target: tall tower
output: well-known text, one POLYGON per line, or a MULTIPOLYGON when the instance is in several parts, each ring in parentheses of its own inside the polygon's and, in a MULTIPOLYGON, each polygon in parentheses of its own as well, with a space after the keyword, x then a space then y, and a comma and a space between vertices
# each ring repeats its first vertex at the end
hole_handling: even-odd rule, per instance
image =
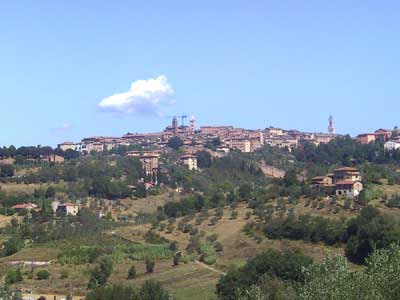
POLYGON ((329 118, 329 122, 328 131, 330 135, 336 134, 335 133, 335 129, 334 120, 332 115, 331 114, 329 118))
POLYGON ((196 120, 194 116, 193 115, 190 119, 190 131, 193 132, 196 130, 196 120))
POLYGON ((172 127, 175 135, 176 134, 177 134, 178 129, 179 125, 178 124, 178 120, 176 116, 174 116, 172 122, 172 127))

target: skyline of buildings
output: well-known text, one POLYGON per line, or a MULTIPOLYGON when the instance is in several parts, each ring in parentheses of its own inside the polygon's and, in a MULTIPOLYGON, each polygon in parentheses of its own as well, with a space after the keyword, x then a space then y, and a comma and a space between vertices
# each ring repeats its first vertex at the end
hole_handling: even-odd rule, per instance
MULTIPOLYGON (((310 142, 316 145, 327 143, 336 137, 341 135, 335 133, 335 123, 332 115, 329 116, 328 121, 327 132, 323 133, 317 132, 304 132, 294 129, 288 130, 272 126, 262 129, 253 129, 237 128, 229 125, 215 126, 204 126, 196 127, 196 119, 194 116, 190 117, 189 125, 185 125, 186 115, 176 115, 172 117, 171 125, 166 126, 164 130, 159 132, 137 133, 128 132, 120 137, 97 136, 84 138, 79 142, 65 142, 58 145, 64 151, 71 149, 84 153, 96 152, 110 150, 118 146, 126 146, 139 144, 145 148, 152 149, 160 149, 165 148, 172 137, 177 136, 182 140, 184 151, 189 154, 193 154, 205 148, 212 148, 217 152, 226 153, 232 150, 238 150, 244 152, 252 152, 266 145, 282 148, 293 149, 306 142, 310 142)), ((400 134, 399 130, 396 126, 393 130, 389 129, 379 129, 372 133, 363 133, 355 137, 359 142, 365 144, 375 140, 387 141, 400 134)))

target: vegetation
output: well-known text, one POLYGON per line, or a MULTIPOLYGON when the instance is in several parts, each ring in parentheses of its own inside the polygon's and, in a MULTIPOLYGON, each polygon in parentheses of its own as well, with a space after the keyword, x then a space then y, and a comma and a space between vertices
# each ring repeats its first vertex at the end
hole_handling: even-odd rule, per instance
POLYGON ((155 261, 149 258, 147 258, 145 262, 146 264, 146 272, 149 273, 153 273, 155 265, 155 261))
POLYGON ((11 270, 6 274, 5 282, 6 286, 8 286, 18 282, 22 282, 23 280, 22 273, 21 275, 21 270, 18 268, 19 269, 11 270))
POLYGON ((5 300, 23 300, 22 295, 20 291, 15 291, 10 289, 6 286, 7 287, 0 287, 0 299, 5 300))
POLYGON ((278 238, 299 239, 312 242, 317 242, 324 241, 327 245, 332 245, 336 243, 346 243, 346 254, 351 261, 359 263, 363 263, 366 257, 372 252, 374 248, 379 249, 386 247, 391 243, 399 241, 400 235, 400 226, 392 217, 382 214, 375 208, 369 206, 361 210, 360 215, 346 222, 339 220, 333 220, 317 216, 303 215, 297 218, 293 216, 286 219, 271 219, 265 226, 265 232, 268 237, 274 239, 278 238))
POLYGON ((222 276, 217 286, 217 293, 220 300, 229 300, 234 299, 238 290, 243 290, 257 283, 264 275, 272 276, 284 281, 295 282, 304 282, 305 278, 302 269, 311 265, 312 263, 312 259, 300 253, 294 252, 281 252, 273 250, 269 250, 264 253, 248 261, 246 265, 238 270, 229 272, 226 276, 222 276))
POLYGON ((37 272, 36 276, 38 280, 46 280, 50 277, 50 273, 46 270, 41 270, 37 272))
POLYGON ((154 281, 146 281, 139 290, 132 286, 112 285, 110 286, 100 287, 93 291, 89 292, 85 299, 88 300, 122 300, 120 299, 129 300, 169 300, 171 299, 168 293, 162 288, 160 284, 154 281))
POLYGON ((170 138, 168 142, 168 147, 170 147, 176 150, 178 150, 182 145, 183 147, 183 141, 177 136, 173 136, 175 137, 170 138))
POLYGON ((300 161, 320 164, 339 165, 349 166, 366 162, 382 164, 383 163, 400 163, 400 151, 385 151, 381 142, 366 144, 360 144, 349 136, 344 137, 339 137, 326 144, 320 144, 319 146, 309 143, 302 147, 296 148, 294 151, 295 158, 300 161))
POLYGON ((111 259, 107 257, 103 257, 105 258, 100 259, 98 266, 92 270, 91 271, 91 275, 88 286, 91 289, 104 285, 107 281, 113 269, 113 263, 111 259))
POLYGON ((128 279, 135 279, 136 277, 136 269, 134 265, 132 266, 131 267, 128 272, 128 279))
MULTIPOLYGON (((5 264, 3 273, 6 286, 60 290, 63 295, 66 287, 79 281, 77 289, 84 294, 90 288, 86 300, 117 299, 167 299, 171 297, 158 283, 145 280, 151 278, 159 279, 177 299, 200 299, 204 295, 212 299, 219 270, 228 272, 221 277, 216 288, 219 299, 318 299, 317 287, 343 281, 343 290, 349 299, 353 299, 348 284, 358 291, 361 278, 371 286, 370 292, 379 295, 384 292, 364 276, 370 276, 390 289, 396 289, 371 271, 370 260, 378 255, 384 256, 396 250, 391 245, 400 241, 400 228, 396 216, 400 203, 399 157, 397 152, 385 152, 381 142, 363 146, 345 136, 324 145, 316 146, 308 144, 291 152, 267 146, 254 153, 242 153, 234 151, 220 158, 211 155, 219 144, 218 140, 210 141, 206 150, 197 153, 199 171, 191 171, 176 163, 182 153, 182 141, 177 139, 170 141, 168 152, 161 155, 157 185, 151 186, 138 158, 123 156, 127 151, 149 149, 145 146, 118 147, 110 151, 82 156, 72 151, 64 152, 46 147, 0 148, 0 157, 9 160, 0 166, 0 214, 5 220, 0 232, 2 243, 1 255, 5 261, 26 260, 25 255, 39 249, 50 249, 54 254, 45 260, 56 260, 45 270, 15 269, 5 264), (326 174, 341 165, 356 166, 362 170, 365 189, 355 201, 331 197, 310 188, 309 180, 312 176, 326 174), (365 265, 367 271, 349 272, 344 259, 329 258, 320 265, 296 249, 321 248, 323 253, 332 244, 352 262, 365 265), (78 216, 66 216, 53 212, 52 206, 56 202, 72 202, 81 206, 78 216), (285 170, 284 178, 267 178, 260 168, 266 164, 285 170), (62 165, 40 161, 41 156, 50 154, 63 155, 66 160, 62 165), (11 206, 29 202, 36 204, 39 209, 16 211, 11 206), (134 280, 142 288, 136 288, 130 285, 134 280), (207 277, 207 287, 201 281, 207 277), (122 282, 127 286, 113 285, 122 282), (179 277, 179 285, 174 282, 179 277)), ((332 287, 328 299, 347 299, 334 294, 339 290, 332 287)), ((392 299, 393 295, 385 294, 380 299, 392 299)), ((313 251, 305 252, 319 258, 313 251)), ((385 265, 385 260, 380 259, 378 264, 385 265)))
POLYGON ((369 299, 373 300, 382 299, 398 299, 400 292, 399 286, 400 266, 400 246, 393 244, 387 248, 375 251, 367 260, 366 271, 361 271, 353 272, 343 258, 339 257, 329 257, 321 264, 310 266, 305 273, 306 275, 306 284, 300 289, 299 298, 305 300, 333 299, 344 300, 369 299))

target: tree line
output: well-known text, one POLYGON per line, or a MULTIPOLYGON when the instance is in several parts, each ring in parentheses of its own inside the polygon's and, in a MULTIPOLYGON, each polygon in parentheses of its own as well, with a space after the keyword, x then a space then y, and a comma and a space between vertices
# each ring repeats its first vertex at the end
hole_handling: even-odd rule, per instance
POLYGON ((271 219, 265 224, 264 231, 267 237, 273 239, 279 239, 283 238, 313 242, 318 242, 322 241, 328 245, 332 245, 338 243, 346 243, 345 254, 352 261, 356 263, 365 263, 365 259, 376 249, 384 248, 393 242, 397 243, 400 242, 400 226, 394 217, 382 214, 378 209, 369 206, 362 209, 358 216, 347 221, 341 220, 334 220, 318 216, 304 215, 297 217, 292 215, 284 219, 271 219))

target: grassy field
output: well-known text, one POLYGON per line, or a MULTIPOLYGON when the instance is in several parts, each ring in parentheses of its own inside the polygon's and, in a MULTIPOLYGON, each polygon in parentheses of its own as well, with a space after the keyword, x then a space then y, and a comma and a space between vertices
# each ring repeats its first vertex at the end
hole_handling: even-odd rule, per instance
POLYGON ((15 217, 11 216, 8 216, 0 215, 0 228, 3 228, 10 224, 10 221, 15 217))
MULTIPOLYGON (((204 234, 201 241, 205 243, 206 237, 215 234, 223 247, 223 251, 218 253, 216 262, 209 268, 194 261, 183 263, 177 266, 173 266, 172 259, 161 259, 156 262, 154 273, 146 274, 144 260, 133 261, 125 256, 120 260, 115 261, 114 270, 109 280, 110 283, 141 285, 145 280, 152 279, 159 281, 179 300, 201 300, 205 299, 216 300, 215 287, 221 273, 244 265, 248 259, 253 257, 268 249, 287 250, 298 250, 320 262, 329 253, 344 255, 344 246, 329 247, 321 243, 309 243, 302 241, 280 240, 270 240, 261 234, 258 239, 247 236, 243 231, 244 226, 248 221, 258 222, 253 214, 248 220, 247 213, 253 211, 241 202, 235 210, 238 214, 236 218, 232 218, 232 208, 226 206, 223 210, 223 215, 214 226, 209 223, 216 211, 209 209, 208 218, 196 226, 195 221, 198 214, 188 222, 204 234), (137 268, 137 278, 133 280, 127 280, 128 269, 133 265, 137 268)), ((67 243, 57 243, 41 247, 27 248, 11 256, 0 260, 0 271, 2 275, 11 268, 16 268, 9 263, 17 261, 51 261, 50 266, 37 267, 32 271, 32 266, 24 266, 23 271, 24 281, 15 286, 25 289, 31 289, 38 293, 53 295, 65 295, 69 290, 82 298, 87 291, 86 287, 90 276, 90 270, 96 264, 60 264, 57 259, 58 255, 67 247, 73 247, 67 243), (34 278, 39 269, 47 269, 51 274, 50 279, 40 281, 34 278), (69 277, 61 278, 66 272, 69 277)), ((121 201, 123 208, 113 212, 113 216, 153 212, 169 201, 178 201, 181 197, 164 194, 143 199, 126 199, 121 201)), ((300 199, 296 205, 287 204, 287 209, 293 208, 295 215, 310 214, 339 219, 347 219, 355 216, 360 212, 357 210, 344 209, 338 204, 339 209, 335 214, 327 205, 321 209, 306 204, 307 199, 300 199)), ((139 225, 131 223, 127 223, 107 233, 111 236, 121 237, 126 242, 145 243, 145 233, 151 228, 150 224, 139 225)), ((178 218, 174 224, 174 230, 168 233, 166 229, 155 231, 161 236, 178 243, 179 249, 185 251, 191 235, 177 229, 177 225, 184 218, 178 218)), ((373 200, 371 204, 392 215, 399 216, 400 210, 387 208, 380 200, 373 200)), ((377 188, 382 188, 387 193, 395 193, 400 192, 400 186, 381 185, 377 188)), ((0 226, 10 221, 8 217, 0 220, 0 226)), ((73 245, 78 245, 80 241, 76 241, 73 245)), ((276 202, 271 203, 276 206, 276 202)))
MULTIPOLYGON (((145 270, 145 265, 143 261, 133 262, 130 259, 115 263, 113 273, 109 279, 109 283, 122 284, 132 284, 139 287, 146 280, 153 279, 158 281, 179 300, 194 299, 194 300, 215 299, 215 286, 220 275, 200 266, 194 262, 177 266, 172 266, 172 260, 161 260, 156 262, 155 268, 153 274, 147 274, 145 270), (128 269, 134 264, 137 271, 137 278, 133 280, 127 280, 128 269)), ((77 265, 61 265, 53 262, 50 266, 35 267, 33 271, 33 278, 29 278, 33 268, 29 266, 22 267, 22 273, 25 280, 21 283, 15 284, 14 287, 24 290, 33 290, 36 294, 59 295, 65 295, 70 291, 75 295, 83 297, 87 291, 87 284, 89 280, 89 270, 95 266, 89 264, 77 265), (37 271, 47 269, 51 275, 49 280, 36 280, 35 275, 37 271), (62 274, 67 272, 69 278, 62 278, 62 274)), ((7 269, 16 267, 8 265, 7 269)), ((5 264, 2 261, 1 265, 5 264)))
MULTIPOLYGON (((235 266, 242 265, 247 259, 255 256, 270 248, 282 250, 287 249, 298 249, 318 260, 322 260, 328 252, 333 253, 337 253, 343 255, 343 248, 337 247, 328 247, 322 244, 313 244, 300 241, 276 240, 270 240, 264 237, 260 243, 247 236, 242 230, 244 226, 249 220, 246 219, 246 212, 251 211, 250 209, 246 208, 245 204, 241 204, 236 210, 239 216, 235 219, 231 219, 231 208, 225 207, 223 216, 216 225, 211 226, 209 222, 213 215, 214 211, 210 209, 209 218, 200 225, 195 225, 195 219, 189 222, 195 226, 201 231, 204 231, 206 237, 214 234, 218 235, 218 240, 222 243, 224 251, 218 256, 217 267, 224 271, 235 266)), ((151 226, 147 224, 145 225, 134 225, 121 227, 115 230, 115 234, 119 235, 129 240, 135 241, 141 238, 145 232, 149 230, 151 226)), ((180 249, 185 249, 190 240, 190 235, 176 229, 171 232, 163 231, 157 231, 161 236, 178 243, 180 249)), ((176 221, 175 227, 183 219, 181 218, 176 221)), ((254 217, 250 220, 254 221, 254 217)))
POLYGON ((122 204, 128 208, 123 213, 130 213, 135 214, 141 212, 146 213, 150 213, 156 211, 159 206, 163 206, 168 202, 179 201, 182 197, 176 193, 171 196, 165 193, 164 194, 153 196, 149 196, 146 198, 138 198, 134 200, 128 199, 121 200, 122 204))
MULTIPOLYGON (((231 208, 225 207, 223 216, 216 225, 211 226, 209 221, 215 211, 210 210, 209 219, 197 226, 200 231, 204 231, 206 237, 213 234, 218 234, 218 240, 223 244, 223 251, 218 255, 216 263, 210 269, 194 261, 173 266, 172 259, 164 259, 156 261, 154 273, 148 275, 145 270, 145 264, 143 260, 135 261, 125 258, 114 262, 114 270, 109 280, 110 283, 129 284, 140 286, 145 280, 152 279, 159 281, 179 300, 191 299, 196 300, 210 299, 215 300, 215 287, 220 275, 220 271, 224 271, 241 266, 249 259, 261 253, 267 249, 298 249, 318 260, 322 260, 328 252, 333 253, 343 254, 343 249, 339 247, 327 247, 321 244, 312 244, 299 241, 271 240, 264 238, 259 242, 245 235, 242 230, 247 221, 246 212, 250 210, 242 203, 236 210, 239 216, 235 219, 231 219, 231 208), (127 280, 128 269, 134 264, 137 271, 137 278, 133 280, 127 280)), ((0 260, 0 271, 3 275, 7 270, 17 267, 10 262, 21 261, 38 261, 45 262, 50 261, 51 265, 33 268, 29 265, 23 267, 24 281, 14 286, 49 295, 65 295, 68 291, 72 291, 74 295, 82 296, 88 291, 86 289, 90 274, 89 270, 96 264, 60 264, 57 259, 58 255, 68 246, 65 242, 55 244, 51 244, 41 247, 27 248, 11 256, 0 260), (51 275, 49 280, 35 280, 35 275, 41 268, 49 271, 51 275), (68 278, 62 278, 63 272, 68 274, 68 278)), ((150 225, 128 225, 115 228, 113 234, 135 242, 144 242, 144 234, 150 229, 150 225)), ((170 240, 177 241, 181 250, 185 249, 189 241, 189 235, 175 229, 173 232, 157 231, 160 235, 170 240)), ((70 242, 70 247, 78 245, 78 241, 70 242)))
POLYGON ((46 189, 51 185, 55 187, 56 187, 62 184, 58 184, 40 183, 31 184, 29 184, 19 183, 21 184, 15 183, 0 183, 0 190, 4 191, 10 194, 33 194, 34 190, 37 189, 46 189))
POLYGON ((208 299, 210 300, 215 299, 215 287, 220 275, 205 268, 204 268, 193 262, 186 264, 181 264, 177 266, 172 266, 172 260, 165 260, 156 262, 154 273, 150 274, 145 274, 145 266, 143 262, 137 262, 135 265, 138 275, 135 280, 128 280, 126 279, 129 269, 132 264, 119 264, 110 279, 111 282, 119 283, 123 282, 127 283, 131 282, 136 285, 141 285, 145 280, 152 279, 157 280, 179 300, 191 299, 198 300, 208 299))

